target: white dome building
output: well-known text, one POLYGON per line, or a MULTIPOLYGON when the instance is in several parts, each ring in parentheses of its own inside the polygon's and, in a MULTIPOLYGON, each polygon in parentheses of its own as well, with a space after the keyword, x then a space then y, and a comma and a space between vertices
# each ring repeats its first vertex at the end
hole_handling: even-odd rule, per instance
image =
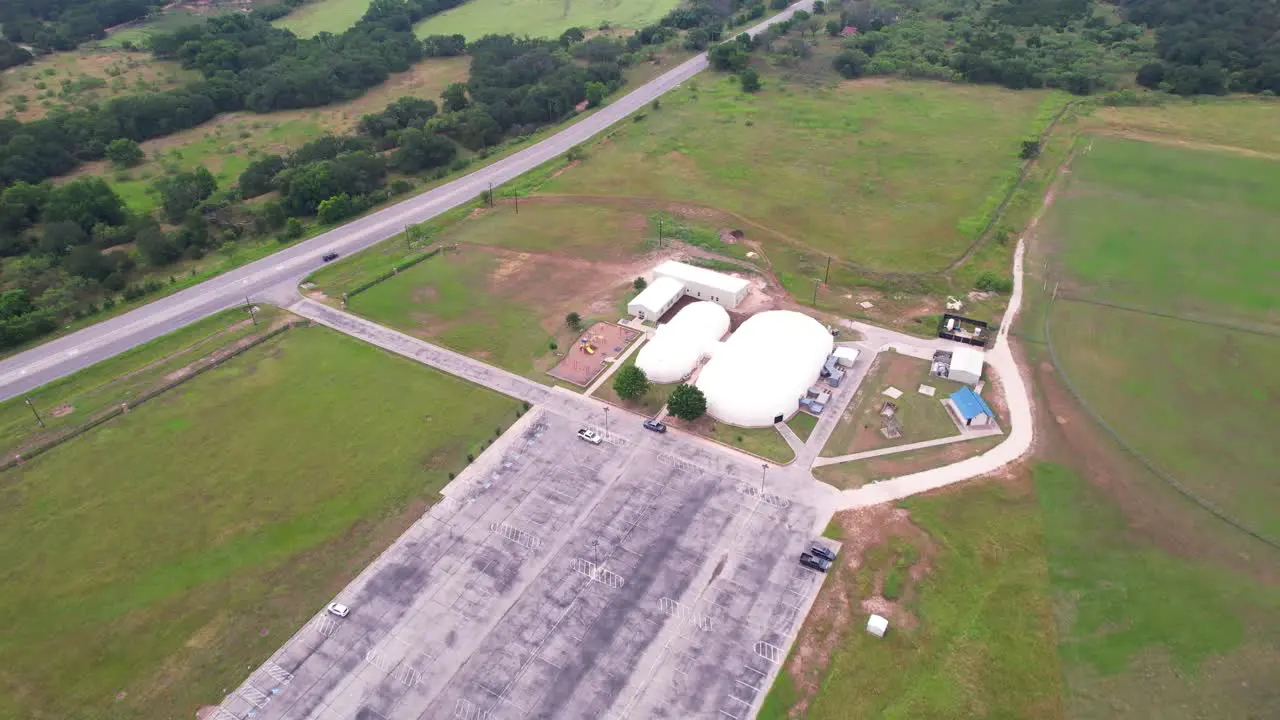
POLYGON ((682 308, 670 322, 658 327, 653 338, 640 348, 635 365, 643 370, 651 382, 661 384, 679 382, 688 377, 702 358, 714 352, 720 340, 729 330, 730 320, 728 313, 722 306, 712 302, 699 301, 682 308))
POLYGON ((760 427, 774 424, 776 416, 790 417, 798 408, 799 400, 817 379, 826 359, 833 350, 834 342, 830 333, 822 324, 806 315, 792 311, 770 311, 751 316, 721 347, 703 369, 696 383, 706 397, 709 414, 724 422, 743 427, 760 427))

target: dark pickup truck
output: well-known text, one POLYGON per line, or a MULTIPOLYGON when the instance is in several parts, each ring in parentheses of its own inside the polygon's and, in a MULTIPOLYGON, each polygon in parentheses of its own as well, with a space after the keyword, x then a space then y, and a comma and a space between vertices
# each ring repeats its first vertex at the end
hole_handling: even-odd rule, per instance
POLYGON ((822 557, 816 556, 807 552, 801 554, 799 561, 802 566, 824 573, 830 568, 831 562, 822 557))

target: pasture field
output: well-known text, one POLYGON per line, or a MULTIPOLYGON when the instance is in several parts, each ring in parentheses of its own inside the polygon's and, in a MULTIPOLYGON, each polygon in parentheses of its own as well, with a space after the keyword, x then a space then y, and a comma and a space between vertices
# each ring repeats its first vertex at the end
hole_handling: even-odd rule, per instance
MULTIPOLYGON (((599 28, 606 22, 612 27, 636 29, 655 22, 679 4, 678 0, 470 0, 460 6, 422 21, 414 27, 419 36, 461 33, 470 40, 489 34, 509 34, 556 38, 565 30, 572 27, 581 27, 589 30, 599 28)), ((327 0, 327 2, 348 2, 352 0, 327 0)))
POLYGON ((0 547, 9 559, 0 581, 0 612, 21 620, 0 638, 0 717, 43 719, 108 716, 115 718, 190 717, 200 706, 215 702, 274 650, 425 510, 453 471, 516 417, 517 403, 321 328, 296 328, 5 475, 0 486, 0 547))
POLYGON ((309 38, 321 32, 339 34, 351 27, 361 18, 369 7, 371 0, 313 0, 293 10, 284 17, 273 22, 274 26, 288 30, 301 38, 309 38))
MULTIPOLYGON (((756 95, 743 95, 735 78, 709 72, 662 98, 660 109, 646 111, 642 120, 626 124, 587 146, 587 160, 542 184, 541 192, 683 200, 738 214, 787 238, 794 247, 849 260, 871 269, 899 272, 938 272, 962 254, 976 238, 1021 166, 1017 157, 1022 139, 1036 135, 1064 100, 1057 94, 927 82, 873 80, 822 85, 788 84, 772 71, 765 71, 764 89, 756 95)), ((782 280, 801 260, 772 258, 782 280)))
POLYGON ((1061 289, 1050 311, 1051 337, 1063 373, 1091 408, 1128 444, 1199 496, 1263 534, 1280 537, 1279 490, 1273 481, 1280 456, 1269 436, 1280 421, 1273 398, 1280 389, 1280 375, 1273 361, 1280 348, 1280 285, 1274 281, 1280 257, 1272 239, 1280 229, 1280 162, 1232 154, 1097 137, 1090 151, 1077 159, 1069 180, 1044 222, 1051 278, 1061 289), (1096 304, 1115 303, 1128 309, 1096 304))
POLYGON ((1191 144, 1206 143, 1268 154, 1280 154, 1280 136, 1275 132, 1277 114, 1280 110, 1280 101, 1256 96, 1234 96, 1227 98, 1198 97, 1191 100, 1170 100, 1159 106, 1108 107, 1097 109, 1092 119, 1101 122, 1107 131, 1123 135, 1130 133, 1154 140, 1174 144, 1191 144))
POLYGON ((761 709, 760 720, 902 717, 956 718, 979 717, 1061 717, 1061 689, 1040 515, 1028 483, 977 482, 951 491, 912 499, 898 505, 910 514, 895 516, 892 506, 836 515, 832 526, 845 546, 803 626, 793 652, 761 709), (889 632, 882 640, 865 633, 864 626, 871 611, 891 619, 889 632))
POLYGON ((961 383, 930 376, 930 361, 889 351, 880 353, 837 425, 821 454, 830 457, 936 439, 960 434, 954 422, 940 400, 962 387, 961 383), (891 440, 881 434, 880 411, 885 402, 892 402, 897 406, 896 417, 901 425, 901 437, 891 440), (921 396, 916 389, 922 384, 929 384, 937 389, 934 397, 921 396), (895 387, 904 394, 894 401, 881 393, 889 387, 895 387))
POLYGON ((1052 308, 1051 335, 1061 368, 1089 404, 1125 441, 1202 497, 1271 536, 1280 538, 1280 486, 1275 482, 1280 454, 1273 437, 1280 424, 1280 370, 1275 361, 1280 355, 1280 338, 1062 300, 1052 308))
POLYGON ((1040 462, 1032 470, 1042 521, 1068 716, 1077 718, 1142 716, 1176 718, 1265 716, 1276 705, 1275 685, 1267 680, 1280 660, 1280 586, 1267 584, 1185 551, 1200 541, 1189 537, 1182 539, 1185 554, 1175 554, 1154 542, 1128 520, 1109 498, 1067 466, 1040 462), (1201 622, 1209 616, 1218 622, 1201 622))
POLYGON ((132 210, 144 212, 158 208, 159 196, 152 188, 153 183, 170 171, 186 171, 202 166, 215 175, 221 188, 234 184, 243 170, 260 155, 272 153, 283 154, 325 134, 345 134, 354 130, 362 115, 383 110, 388 104, 405 95, 435 99, 450 83, 465 81, 469 72, 469 58, 431 58, 418 63, 404 73, 392 75, 387 81, 353 100, 320 108, 279 112, 259 115, 245 112, 224 114, 201 126, 142 143, 147 159, 143 164, 126 171, 115 171, 104 162, 86 164, 76 173, 100 175, 106 178, 132 210))
POLYGON ((10 69, 0 74, 0 115, 7 115, 24 122, 40 119, 55 110, 68 110, 101 103, 118 96, 169 90, 200 78, 199 73, 182 69, 178 63, 156 60, 148 53, 119 50, 83 48, 75 51, 59 52, 43 56, 30 64, 10 69))
POLYGON ((0 453, 6 456, 80 426, 104 411, 127 402, 187 370, 204 358, 231 349, 241 341, 263 334, 286 317, 284 313, 270 306, 260 306, 256 326, 242 307, 224 311, 66 377, 49 383, 22 396, 0 402, 0 453), (45 426, 41 429, 32 411, 34 406, 45 426))
POLYGON ((1274 270, 1280 266, 1280 249, 1272 239, 1280 234, 1280 162, 1217 152, 1197 151, 1157 144, 1100 137, 1091 140, 1092 147, 1074 161, 1070 178, 1045 221, 1067 295, 1205 319, 1264 322, 1280 328, 1280 284, 1274 270))

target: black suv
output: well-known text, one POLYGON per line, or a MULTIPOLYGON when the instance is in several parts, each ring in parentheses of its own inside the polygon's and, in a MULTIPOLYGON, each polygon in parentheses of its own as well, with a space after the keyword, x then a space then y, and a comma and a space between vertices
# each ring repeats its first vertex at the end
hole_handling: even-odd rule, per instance
POLYGON ((330 262, 337 259, 339 256, 339 254, 335 252, 330 252, 322 256, 322 262, 330 262))
POLYGON ((836 559, 836 553, 829 549, 818 544, 814 544, 809 551, 812 555, 822 558, 833 564, 836 559))

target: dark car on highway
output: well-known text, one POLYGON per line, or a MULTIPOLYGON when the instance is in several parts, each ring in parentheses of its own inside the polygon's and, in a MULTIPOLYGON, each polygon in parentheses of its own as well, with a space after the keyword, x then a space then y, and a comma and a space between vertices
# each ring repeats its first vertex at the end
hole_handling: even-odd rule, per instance
POLYGON ((643 428, 660 433, 665 433, 667 430, 667 426, 662 422, 652 419, 646 419, 643 423, 643 428))
POLYGON ((824 558, 815 556, 809 553, 801 553, 799 561, 802 566, 824 573, 830 568, 831 563, 824 558))
POLYGON ((323 255, 322 258, 323 262, 330 262, 337 259, 339 256, 339 254, 335 252, 331 252, 323 255))

